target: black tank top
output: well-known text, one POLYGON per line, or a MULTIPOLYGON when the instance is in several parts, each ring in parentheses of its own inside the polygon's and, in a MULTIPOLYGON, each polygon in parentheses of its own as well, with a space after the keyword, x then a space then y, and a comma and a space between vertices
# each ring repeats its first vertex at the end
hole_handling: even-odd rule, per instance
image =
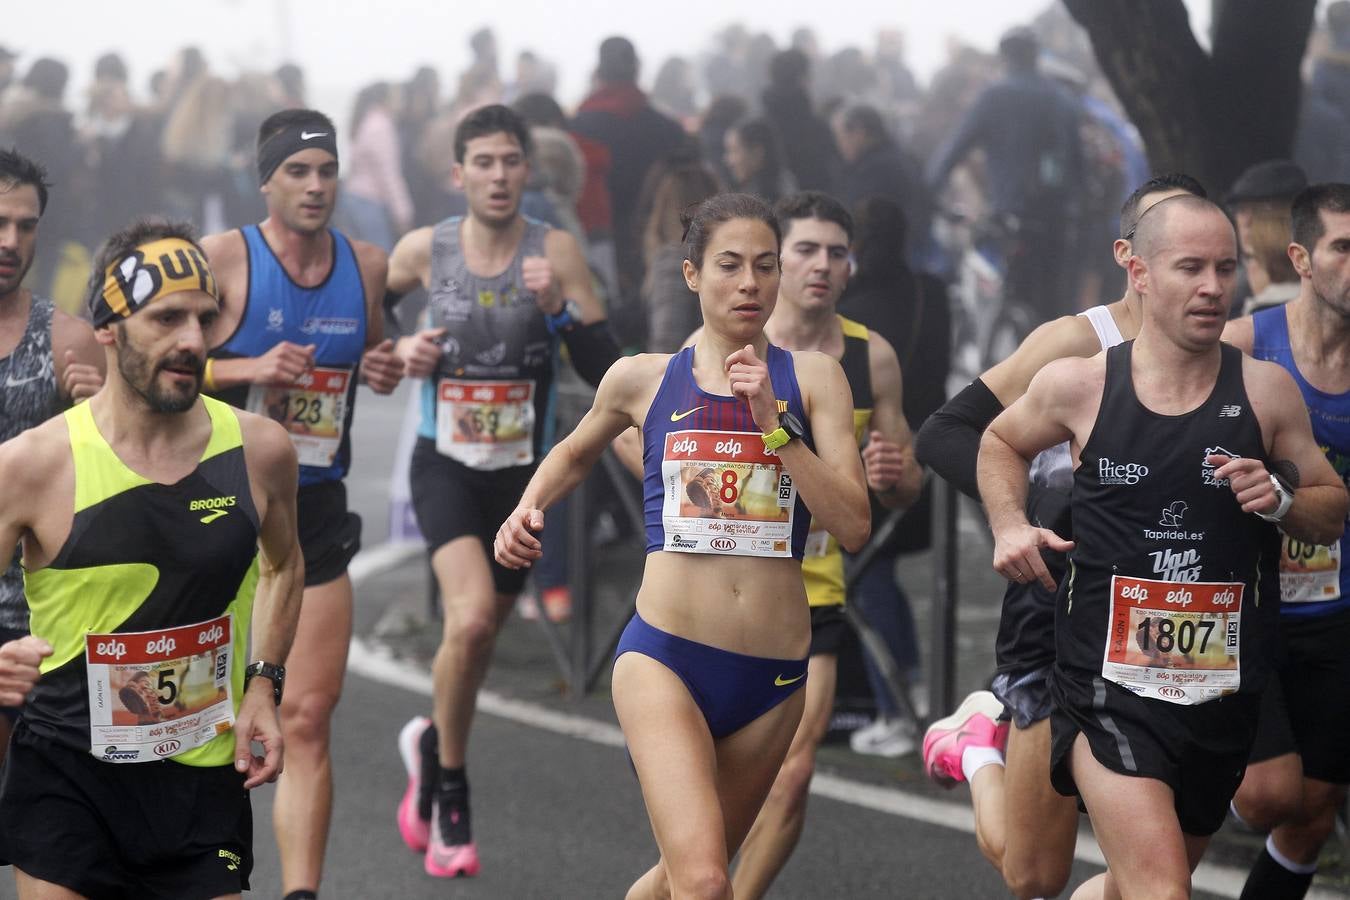
POLYGON ((1278 533, 1273 526, 1242 510, 1226 480, 1215 479, 1208 454, 1266 459, 1260 426, 1244 389, 1241 352, 1223 344, 1221 367, 1212 393, 1200 407, 1182 416, 1162 416, 1142 406, 1132 388, 1132 340, 1107 350, 1105 383, 1100 410, 1074 475, 1072 506, 1075 544, 1056 616, 1057 669, 1075 678, 1104 677, 1140 695, 1182 704, 1205 702, 1230 693, 1258 691, 1265 683, 1278 609, 1278 533))

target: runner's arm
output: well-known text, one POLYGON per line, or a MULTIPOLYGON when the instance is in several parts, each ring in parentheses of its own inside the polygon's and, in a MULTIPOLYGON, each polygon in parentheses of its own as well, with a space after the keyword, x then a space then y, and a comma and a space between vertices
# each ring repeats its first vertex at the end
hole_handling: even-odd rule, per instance
POLYGON ((383 299, 389 266, 388 259, 383 250, 375 245, 360 241, 352 241, 357 260, 365 296, 366 316, 366 333, 365 348, 359 368, 360 377, 377 393, 389 394, 396 388, 403 375, 404 363, 394 350, 394 341, 384 337, 384 320, 383 299))
POLYGON ((994 568, 1007 579, 1023 583, 1036 579, 1049 589, 1056 587, 1039 553, 1042 546, 1067 552, 1073 545, 1047 529, 1032 527, 1025 514, 1030 461, 1038 452, 1074 437, 1069 422, 1077 394, 1081 393, 1085 375, 1080 359, 1054 362, 1033 378, 1025 394, 996 418, 985 431, 981 441, 978 469, 979 487, 995 539, 994 568))
POLYGON ((853 429, 853 399, 847 380, 838 362, 826 354, 809 351, 792 353, 814 443, 814 452, 801 441, 790 441, 777 451, 805 505, 810 509, 812 517, 848 551, 858 552, 870 536, 870 510, 865 477, 853 429))
POLYGON ((864 468, 869 488, 875 492, 880 502, 889 509, 906 508, 917 499, 923 485, 923 470, 915 459, 911 433, 903 412, 903 378, 896 353, 888 341, 877 333, 871 331, 868 345, 873 399, 872 431, 867 445, 863 451, 864 468))
POLYGON ((1222 335, 1222 340, 1249 355, 1253 352, 1254 340, 1254 324, 1250 315, 1229 321, 1225 326, 1222 335))
MULTIPOLYGON (((244 432, 246 459, 255 496, 263 496, 259 534, 259 578, 253 606, 249 661, 263 661, 283 666, 288 659, 299 616, 304 580, 304 562, 298 539, 296 500, 298 485, 298 465, 295 450, 283 427, 260 416, 238 413, 244 432)), ((236 746, 236 770, 246 775, 244 787, 250 789, 275 779, 283 766, 283 744, 271 682, 264 678, 254 678, 243 695, 235 724, 236 746), (263 746, 264 757, 254 757, 250 748, 255 741, 263 746)))
POLYGON ((569 435, 552 448, 531 478, 515 510, 501 526, 494 543, 496 561, 510 568, 527 567, 542 555, 538 533, 543 529, 543 512, 580 484, 608 445, 623 431, 636 424, 632 411, 635 397, 648 380, 647 376, 656 372, 646 357, 624 357, 613 365, 600 383, 593 406, 569 435))
POLYGON ((51 340, 58 390, 68 405, 86 399, 98 391, 103 383, 106 365, 106 355, 94 336, 92 327, 83 320, 57 310, 53 314, 51 340))
MULTIPOLYGON (((386 303, 390 294, 395 296, 395 303, 404 295, 420 287, 429 287, 430 280, 433 228, 423 227, 409 232, 398 241, 390 255, 386 286, 386 303)), ((441 356, 439 341, 444 336, 445 328, 420 330, 400 337, 395 341, 394 350, 405 365, 404 374, 408 377, 427 378, 435 368, 441 356)))
MULTIPOLYGON (((282 340, 260 357, 209 358, 203 380, 203 389, 212 392, 241 385, 260 384, 290 385, 314 366, 314 345, 301 345, 282 340)), ((209 339, 213 349, 221 345, 243 316, 247 295, 249 266, 246 245, 242 233, 237 230, 204 237, 200 243, 209 261, 219 289, 222 313, 209 339)))
MULTIPOLYGON (((1324 545, 1335 543, 1344 531, 1348 500, 1345 487, 1314 438, 1307 409, 1299 389, 1287 371, 1275 364, 1244 359, 1244 370, 1250 398, 1257 408, 1263 427, 1269 422, 1271 427, 1270 471, 1280 476, 1293 491, 1293 503, 1279 523, 1281 530, 1297 540, 1324 545), (1255 368, 1262 377, 1254 378, 1248 373, 1255 368)), ((1216 478, 1227 478, 1245 512, 1273 512, 1278 505, 1266 468, 1259 460, 1236 459, 1220 466, 1215 473, 1216 478)))
POLYGON ((980 450, 980 436, 996 416, 1025 393, 1032 379, 1045 365, 1059 358, 1092 356, 1101 349, 1088 321, 1078 316, 1065 316, 1039 326, 1028 336, 1011 356, 992 367, 949 401, 923 424, 916 438, 915 446, 919 461, 975 500, 980 499, 976 473, 976 460, 980 450))
POLYGON ((561 332, 572 366, 583 379, 593 386, 598 386, 607 370, 620 355, 620 350, 607 324, 605 311, 594 290, 592 274, 581 250, 574 237, 563 229, 553 229, 547 234, 546 251, 563 297, 576 304, 582 321, 564 327, 561 332))

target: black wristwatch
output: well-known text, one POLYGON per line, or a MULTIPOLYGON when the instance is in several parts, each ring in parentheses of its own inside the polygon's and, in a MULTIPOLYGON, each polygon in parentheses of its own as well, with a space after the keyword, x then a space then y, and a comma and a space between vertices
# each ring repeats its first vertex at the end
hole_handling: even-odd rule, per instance
POLYGON ((246 691, 253 677, 260 676, 268 679, 272 682, 274 701, 279 707, 282 701, 286 670, 285 667, 262 661, 255 661, 247 666, 244 675, 244 686, 246 691))
POLYGON ((805 433, 804 427, 800 420, 792 413, 787 411, 784 411, 779 414, 779 427, 785 430, 792 440, 800 440, 804 439, 805 433))

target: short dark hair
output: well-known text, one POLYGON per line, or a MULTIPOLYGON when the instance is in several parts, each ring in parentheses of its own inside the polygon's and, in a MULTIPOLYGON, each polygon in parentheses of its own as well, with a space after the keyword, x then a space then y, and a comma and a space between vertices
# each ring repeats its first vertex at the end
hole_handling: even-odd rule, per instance
POLYGON ((197 231, 190 222, 153 217, 139 219, 115 233, 105 240, 95 255, 88 285, 87 305, 91 313, 102 293, 108 268, 142 244, 166 238, 178 238, 188 241, 201 250, 197 231))
POLYGON ((1131 240, 1138 223, 1140 205, 1146 196, 1153 193, 1177 190, 1181 190, 1203 199, 1208 199, 1207 191, 1197 179, 1185 173, 1173 172, 1155 175, 1144 182, 1132 192, 1121 208, 1119 235, 1124 240, 1131 240))
POLYGON ((39 217, 45 212, 50 184, 47 180, 47 171, 41 164, 19 152, 17 148, 6 150, 0 149, 0 184, 7 190, 26 184, 35 187, 39 200, 39 217))
POLYGON ((1350 213, 1350 184, 1339 182, 1325 182, 1311 185, 1299 193, 1294 199, 1292 205, 1292 241, 1302 246, 1311 254, 1315 246, 1325 233, 1325 225, 1320 212, 1350 213))
POLYGON ((853 218, 845 206, 833 197, 823 192, 811 190, 807 190, 785 196, 778 201, 773 210, 782 231, 787 232, 792 222, 801 219, 816 219, 837 224, 844 230, 849 241, 853 240, 854 226, 853 218))
POLYGON ((806 54, 799 49, 792 47, 777 53, 770 59, 769 67, 770 83, 781 85, 799 85, 805 82, 808 76, 810 67, 810 61, 806 54))
POLYGON ((1150 206, 1139 218, 1133 245, 1134 254, 1148 260, 1163 248, 1162 242, 1170 215, 1175 210, 1184 210, 1192 212, 1215 212, 1229 225, 1232 234, 1232 224, 1225 211, 1209 199, 1190 195, 1179 195, 1164 199, 1150 206))
POLYGON ((492 104, 478 108, 461 120, 455 131, 454 140, 454 157, 456 162, 463 164, 468 142, 474 139, 501 132, 506 133, 517 141, 526 157, 530 156, 531 144, 528 126, 522 116, 509 107, 499 104, 492 104))
POLYGON ((36 59, 24 77, 23 84, 42 98, 58 100, 63 96, 69 76, 69 69, 63 62, 49 57, 36 59))
POLYGON ((639 68, 638 58, 634 45, 626 38, 619 36, 612 36, 603 40, 599 46, 598 63, 596 74, 601 81, 613 84, 630 84, 636 82, 639 68))
POLYGON ((762 222, 773 231, 776 242, 781 245, 781 228, 772 210, 764 200, 753 195, 740 193, 723 193, 714 196, 681 213, 681 223, 684 227, 684 242, 686 258, 697 268, 701 268, 708 242, 718 226, 735 219, 747 219, 762 222))
POLYGON ((304 126, 312 126, 317 130, 321 129, 336 135, 337 129, 331 119, 321 112, 311 109, 285 109, 268 116, 259 127, 257 142, 259 148, 271 137, 291 127, 304 126))
POLYGON ((96 80, 112 80, 125 83, 128 79, 128 71, 125 63, 121 56, 113 51, 102 55, 95 61, 94 74, 96 80))

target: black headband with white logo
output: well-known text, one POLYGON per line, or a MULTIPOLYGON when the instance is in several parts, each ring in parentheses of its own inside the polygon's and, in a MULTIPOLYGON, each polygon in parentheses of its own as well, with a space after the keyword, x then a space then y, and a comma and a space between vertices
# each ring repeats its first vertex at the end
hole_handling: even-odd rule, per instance
POLYGON ((278 167, 290 156, 305 149, 316 148, 324 150, 337 159, 338 155, 336 137, 333 129, 314 122, 303 125, 289 126, 267 138, 258 149, 257 161, 260 184, 265 184, 278 167))

